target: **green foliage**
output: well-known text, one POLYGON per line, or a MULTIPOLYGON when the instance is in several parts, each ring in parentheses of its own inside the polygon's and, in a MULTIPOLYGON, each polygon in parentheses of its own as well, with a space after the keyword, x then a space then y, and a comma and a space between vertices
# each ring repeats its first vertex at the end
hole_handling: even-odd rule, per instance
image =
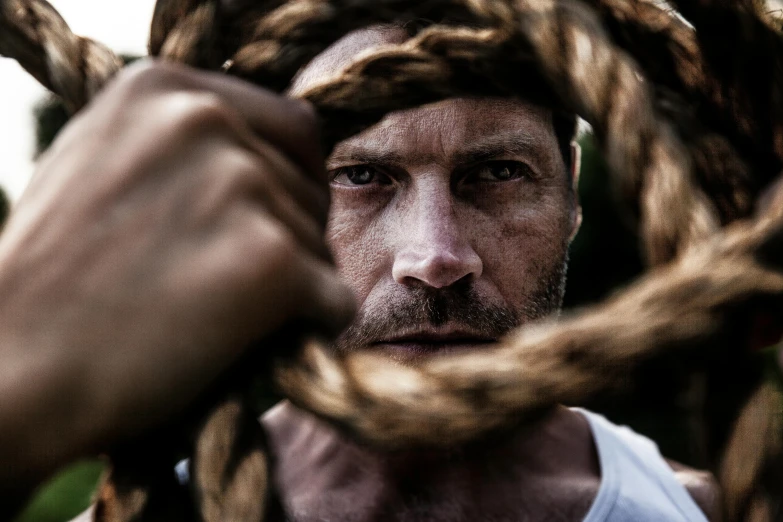
POLYGON ((83 461, 68 467, 59 473, 42 487, 25 509, 14 522, 62 522, 72 519, 89 507, 94 491, 103 468, 103 464, 98 461, 83 461))

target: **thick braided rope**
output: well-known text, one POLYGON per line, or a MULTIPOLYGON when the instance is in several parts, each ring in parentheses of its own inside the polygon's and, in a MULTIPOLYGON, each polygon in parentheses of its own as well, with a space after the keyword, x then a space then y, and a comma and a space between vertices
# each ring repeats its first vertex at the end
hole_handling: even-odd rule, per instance
MULTIPOLYGON (((774 293, 778 292, 773 285, 772 287, 760 288, 762 287, 756 287, 756 290, 755 290, 747 288, 744 290, 749 293, 753 293, 755 291, 771 292, 774 293)), ((354 396, 352 397, 348 397, 347 399, 344 397, 341 399, 347 401, 343 404, 348 404, 350 407, 350 402, 353 398, 354 401, 357 398, 354 396)), ((458 94, 450 91, 443 91, 445 92, 438 93, 440 98, 441 97, 451 94, 458 94)), ((737 266, 733 266, 733 270, 739 270, 743 268, 743 263, 738 263, 737 266)), ((329 369, 322 369, 322 375, 328 375, 329 369)), ((656 193, 660 192, 665 194, 665 192, 658 189, 652 189, 652 192, 656 193)), ((322 104, 321 107, 328 111, 329 107, 330 106, 322 104)), ((524 400, 530 398, 528 397, 523 396, 523 399, 520 399, 520 402, 524 402, 524 400)), ((339 386, 334 386, 338 383, 332 382, 331 381, 330 385, 339 388, 339 386)), ((590 100, 588 100, 586 104, 586 105, 589 110, 590 106, 590 100)), ((493 367, 492 374, 496 373, 496 367, 495 369, 494 364, 493 362, 493 367)), ((554 73, 555 78, 557 78, 557 74, 558 72, 555 68, 554 73)), ((663 155, 664 159, 670 159, 672 158, 668 158, 665 154, 663 155)), ((688 239, 684 242, 686 243, 690 242, 690 239, 688 239)), ((511 362, 516 364, 519 361, 511 361, 511 362)), ((651 347, 650 350, 651 354, 654 351, 651 347)), ((735 280, 734 282, 730 284, 738 284, 735 280)), ((735 295, 731 298, 736 298, 739 296, 735 295)), ((494 374, 493 376, 486 376, 488 377, 495 378, 494 374)), ((437 389, 433 391, 441 391, 443 390, 437 389)), ((686 234, 684 237, 691 237, 686 234)), ((345 366, 350 366, 350 360, 349 363, 345 366)), ((352 419, 351 422, 355 422, 355 419, 352 419)), ((565 370, 562 374, 564 375, 566 374, 565 370)), ((193 40, 198 42, 198 39, 193 40)), ((550 72, 548 73, 553 74, 551 70, 550 72)), ((663 141, 665 144, 665 137, 663 141)), ((457 429, 463 429, 458 427, 457 427, 457 429)), ((454 403, 450 405, 454 406, 454 403)), ((448 384, 452 384, 450 383, 445 383, 448 384)), ((461 391, 464 392, 464 389, 461 391)), ((546 43, 548 42, 544 42, 544 44, 546 43)), ((565 71, 566 73, 569 71, 565 71)), ((610 158, 611 160, 611 156, 610 154, 610 158)), ((491 406, 491 402, 490 400, 490 404, 491 406)), ((389 110, 388 107, 387 110, 389 110)), ((468 40, 470 39, 469 37, 468 40)), ((687 233, 687 228, 686 231, 687 233)), ((444 383, 439 383, 442 384, 444 383)), ((481 388, 476 388, 479 389, 481 388)), ((483 401, 478 401, 481 402, 483 401)))
POLYGON ((206 23, 202 21, 197 13, 203 10, 214 11, 214 4, 197 0, 156 1, 149 37, 148 48, 150 56, 159 56, 163 51, 164 44, 169 49, 178 46, 194 49, 198 46, 179 33, 194 33, 198 32, 211 33, 213 28, 206 26, 213 21, 209 18, 206 23), (188 41, 184 43, 180 38, 188 41))
POLYGON ((74 112, 82 107, 123 65, 122 60, 104 46, 92 40, 74 35, 60 16, 45 0, 3 0, 0 4, 0 55, 12 56, 42 84, 62 97, 67 107, 74 112))
MULTIPOLYGON (((722 4, 723 16, 709 18, 698 33, 668 11, 646 1, 588 0, 587 4, 595 8, 615 43, 632 54, 656 89, 659 109, 676 122, 681 138, 692 153, 697 179, 716 205, 723 223, 749 215, 760 192, 780 171, 783 161, 779 144, 783 138, 780 122, 779 77, 779 28, 781 22, 772 19, 757 5, 753 9, 736 4, 722 4), (733 60, 754 64, 743 67, 725 65, 733 60), (744 125, 737 125, 737 117, 743 118, 744 125), (763 59, 764 67, 756 66, 763 59)), ((695 7, 703 20, 705 11, 716 10, 717 2, 695 7)), ((636 198, 632 192, 627 199, 636 198)))
POLYGON ((442 18, 445 13, 455 23, 467 20, 479 24, 497 24, 499 20, 510 17, 512 12, 507 2, 487 2, 483 0, 380 0, 374 3, 352 0, 299 0, 284 4, 271 12, 260 17, 250 28, 248 38, 231 58, 231 73, 262 85, 279 90, 287 87, 295 73, 305 64, 334 41, 351 31, 369 24, 412 19, 442 18))
MULTIPOLYGON (((687 137, 689 147, 695 156, 697 175, 718 205, 723 223, 748 215, 758 191, 779 171, 779 162, 762 161, 768 154, 767 138, 772 131, 762 125, 751 134, 738 135, 731 97, 715 96, 724 78, 714 76, 715 67, 705 61, 693 30, 667 12, 649 3, 636 1, 596 0, 587 3, 597 9, 612 36, 620 46, 631 51, 657 89, 656 95, 660 96, 662 87, 667 93, 678 92, 683 96, 676 108, 680 119, 698 106, 701 119, 709 115, 706 127, 695 136, 687 137), (730 142, 737 140, 756 145, 752 149, 744 148, 741 160, 730 142), (754 185, 745 165, 746 161, 750 162, 756 177, 763 181, 754 185)), ((264 17, 256 25, 251 41, 235 56, 234 73, 265 85, 282 81, 276 78, 286 70, 295 70, 320 48, 303 34, 329 42, 335 32, 354 27, 344 19, 354 20, 362 17, 336 17, 326 2, 308 2, 320 8, 297 13, 282 29, 275 31, 280 26, 266 21, 284 18, 285 5, 276 16, 264 17)), ((447 2, 421 3, 448 11, 451 19, 460 20, 466 7, 489 23, 502 18, 502 11, 490 11, 498 3, 474 3, 447 2)), ((733 94, 741 94, 760 82, 753 75, 734 78, 733 94)), ((752 38, 747 37, 738 45, 734 42, 736 54, 743 55, 746 47, 759 47, 752 38)), ((638 195, 631 183, 626 199, 635 201, 638 195)), ((419 6, 410 10, 415 14, 427 16, 427 8, 419 6)), ((770 105, 765 99, 755 95, 752 100, 762 107, 770 105)), ((387 2, 379 2, 379 9, 388 4, 405 7, 399 2, 387 2)), ((770 38, 777 38, 776 33, 768 29, 764 33, 770 38)), ((688 121, 686 126, 693 127, 693 121, 688 121)))
MULTIPOLYGON (((616 172, 629 177, 649 169, 652 173, 638 177, 649 179, 651 195, 643 198, 650 204, 649 215, 671 217, 666 224, 650 219, 649 223, 663 230, 651 232, 648 244, 669 243, 662 247, 653 246, 653 255, 662 260, 670 258, 681 243, 688 243, 693 235, 703 237, 710 229, 710 215, 688 181, 687 168, 682 162, 687 156, 655 118, 649 96, 638 77, 639 71, 626 59, 615 52, 596 25, 586 26, 584 19, 591 20, 588 12, 577 10, 570 12, 533 13, 525 25, 518 18, 508 15, 503 30, 432 30, 405 44, 386 51, 377 51, 358 61, 338 78, 301 94, 313 102, 327 116, 330 121, 359 122, 337 134, 337 140, 370 124, 386 111, 413 105, 455 94, 476 92, 470 83, 477 71, 469 71, 461 85, 453 69, 480 62, 486 72, 507 70, 520 61, 534 58, 523 56, 500 57, 494 49, 509 49, 515 38, 522 39, 523 52, 530 53, 533 41, 542 53, 538 63, 550 77, 569 87, 563 98, 576 100, 574 109, 588 117, 605 140, 609 160, 616 172), (593 39, 592 55, 578 57, 577 44, 593 39), (615 81, 594 82, 587 72, 615 81), (556 26, 572 28, 573 34, 555 30, 556 26), (391 96, 392 93, 410 93, 414 97, 391 96), (390 63, 400 69, 393 72, 385 63, 390 63), (615 111, 604 109, 619 97, 614 103, 615 111), (345 119, 345 113, 355 112, 355 117, 345 119), (558 60, 545 59, 553 55, 563 56, 558 60), (407 83, 403 86, 394 83, 398 79, 407 83)), ((519 85, 503 85, 505 78, 492 78, 499 93, 518 92, 519 85)), ((279 10, 271 15, 280 23, 279 10)), ((275 54, 267 55, 274 62, 275 54)))

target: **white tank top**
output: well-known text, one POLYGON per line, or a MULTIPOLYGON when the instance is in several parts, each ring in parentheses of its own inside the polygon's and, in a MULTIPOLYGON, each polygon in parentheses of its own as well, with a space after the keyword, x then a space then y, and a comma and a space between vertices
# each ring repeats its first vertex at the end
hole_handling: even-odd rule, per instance
POLYGON ((602 416, 580 408, 572 408, 585 416, 590 425, 596 445, 601 471, 601 482, 597 495, 583 522, 707 522, 707 519, 685 488, 676 478, 671 468, 663 458, 654 442, 627 427, 615 425, 602 416))

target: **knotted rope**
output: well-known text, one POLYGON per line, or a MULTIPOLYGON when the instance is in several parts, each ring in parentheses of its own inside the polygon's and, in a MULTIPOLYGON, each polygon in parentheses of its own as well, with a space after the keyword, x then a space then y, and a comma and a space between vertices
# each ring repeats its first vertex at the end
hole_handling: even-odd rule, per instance
MULTIPOLYGON (((677 6, 699 32, 657 6, 640 0, 508 0, 320 0, 262 1, 238 14, 213 1, 158 0, 152 25, 150 50, 153 55, 205 68, 220 69, 281 92, 305 63, 348 31, 378 23, 420 17, 448 21, 423 30, 406 42, 361 54, 347 69, 298 95, 312 102, 323 119, 327 147, 377 122, 385 113, 457 95, 520 96, 577 113, 592 124, 617 186, 636 210, 651 271, 633 285, 602 304, 565 319, 524 328, 490 350, 427 360, 415 367, 400 367, 377 355, 355 354, 337 358, 316 341, 308 341, 300 352, 274 360, 272 374, 277 387, 295 404, 339 425, 362 439, 385 447, 458 443, 524 420, 525 415, 555 403, 575 401, 626 385, 630 370, 656 358, 675 357, 688 362, 692 372, 709 372, 718 361, 752 358, 745 349, 753 319, 763 312, 780 315, 783 303, 783 187, 779 186, 764 209, 751 216, 758 196, 783 167, 783 75, 780 27, 753 3, 680 1, 677 6), (768 70, 754 70, 737 58, 726 59, 728 34, 736 56, 766 57, 768 70)), ((241 393, 218 401, 198 428, 192 450, 193 501, 181 498, 170 472, 170 445, 138 443, 112 455, 112 469, 100 492, 96 520, 258 520, 270 515, 269 465, 262 435, 241 393)), ((0 54, 13 57, 45 85, 62 96, 71 110, 78 110, 121 65, 106 47, 74 35, 44 0, 3 0, 0 4, 0 54)), ((779 424, 778 392, 761 382, 742 412, 724 450, 713 455, 712 469, 720 472, 729 520, 760 520, 765 508, 783 496, 765 483, 766 468, 779 457, 778 437, 761 437, 750 451, 742 434, 777 432, 779 424)))

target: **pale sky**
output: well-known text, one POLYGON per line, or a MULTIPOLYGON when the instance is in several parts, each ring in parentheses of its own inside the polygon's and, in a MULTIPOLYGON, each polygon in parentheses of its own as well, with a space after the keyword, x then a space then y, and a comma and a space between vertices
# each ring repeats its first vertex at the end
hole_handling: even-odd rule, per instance
MULTIPOLYGON (((41 86, 12 60, 0 57, 0 184, 15 201, 21 194, 33 170, 32 156, 34 147, 34 135, 32 106, 47 93, 41 86)), ((75 33, 98 40, 118 53, 145 54, 150 22, 155 0, 48 0, 60 13, 75 33)))

